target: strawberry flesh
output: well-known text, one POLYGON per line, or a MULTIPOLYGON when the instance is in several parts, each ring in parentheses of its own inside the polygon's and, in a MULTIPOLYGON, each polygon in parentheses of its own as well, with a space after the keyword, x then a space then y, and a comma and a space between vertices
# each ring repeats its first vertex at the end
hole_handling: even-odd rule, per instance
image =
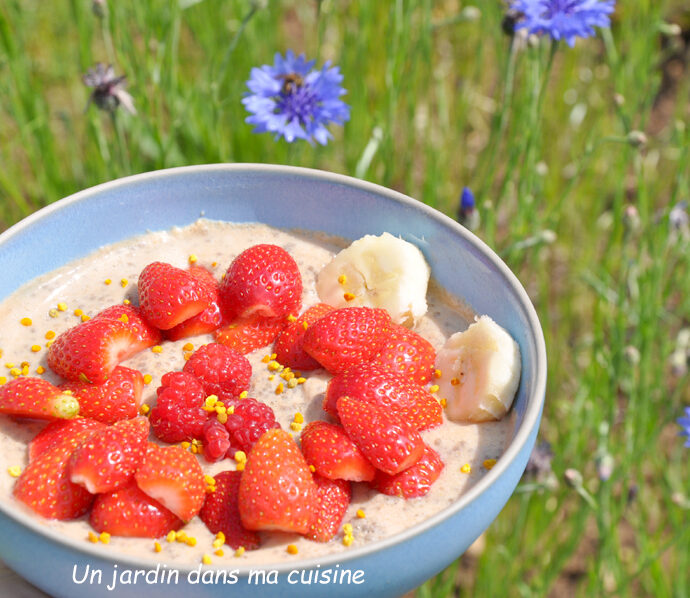
POLYGON ((41 378, 20 376, 0 386, 0 413, 28 418, 49 420, 70 419, 78 415, 80 406, 76 398, 70 394, 66 394, 59 388, 41 378))
POLYGON ((296 370, 309 371, 321 368, 321 364, 308 354, 303 347, 304 335, 308 327, 323 316, 335 309, 324 303, 319 303, 309 308, 293 322, 289 323, 277 337, 274 349, 277 361, 281 364, 296 370))
POLYGON ((417 333, 393 322, 392 328, 379 354, 372 359, 371 363, 385 367, 391 371, 402 373, 410 377, 418 384, 423 386, 429 382, 435 367, 436 352, 432 345, 427 340, 417 333))
POLYGON ((28 458, 30 463, 59 444, 67 443, 75 447, 82 442, 88 439, 89 436, 99 430, 105 428, 105 424, 85 417, 80 417, 68 420, 57 420, 50 423, 39 432, 31 441, 28 446, 28 458))
POLYGON ((308 539, 318 542, 327 542, 332 539, 340 526, 351 500, 351 487, 350 482, 343 480, 333 480, 314 474, 314 481, 318 489, 317 501, 314 507, 311 525, 309 531, 305 534, 308 539))
POLYGON ((424 496, 428 493, 432 485, 438 478, 444 468, 444 464, 437 452, 425 445, 424 452, 419 461, 407 469, 395 475, 389 475, 383 472, 379 471, 371 484, 373 488, 384 494, 408 499, 424 496))

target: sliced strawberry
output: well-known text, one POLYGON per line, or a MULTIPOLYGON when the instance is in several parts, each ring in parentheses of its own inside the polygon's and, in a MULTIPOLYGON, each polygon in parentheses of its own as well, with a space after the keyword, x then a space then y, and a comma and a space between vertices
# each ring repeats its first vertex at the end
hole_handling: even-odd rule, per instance
POLYGON ((314 467, 316 472, 325 478, 355 481, 370 481, 374 478, 376 470, 353 441, 349 437, 341 426, 322 421, 312 421, 303 430, 300 437, 302 451, 307 462, 314 467))
POLYGON ((419 461, 407 469, 395 475, 389 475, 381 471, 378 472, 371 486, 383 494, 402 497, 406 499, 424 496, 428 493, 432 485, 440 475, 444 467, 444 464, 437 452, 425 445, 424 452, 419 461))
POLYGON ((251 365, 245 356, 235 350, 218 343, 211 343, 199 347, 185 364, 183 371, 196 376, 201 382, 207 395, 214 394, 221 399, 238 397, 243 391, 248 390, 252 371, 251 365))
POLYGON ((91 526, 99 533, 106 532, 114 536, 151 538, 161 538, 171 531, 179 529, 183 525, 183 521, 157 501, 153 499, 141 490, 133 480, 125 485, 111 492, 98 495, 93 505, 89 519, 91 526))
POLYGON ((418 432, 397 415, 365 401, 348 397, 340 397, 336 404, 341 423, 348 435, 376 468, 392 475, 400 472, 415 464, 422 456, 425 445, 418 432))
POLYGON ((132 305, 118 304, 107 308, 96 314, 92 319, 96 319, 101 318, 118 320, 128 325, 132 331, 133 335, 133 341, 131 347, 132 354, 158 344, 162 341, 163 337, 161 331, 157 328, 149 323, 143 316, 139 308, 132 305))
POLYGON ((225 543, 235 550, 241 546, 248 551, 259 547, 260 541, 259 534, 255 531, 245 529, 241 522, 238 504, 238 495, 242 471, 222 471, 214 476, 215 482, 215 491, 209 494, 199 514, 200 519, 204 522, 211 533, 216 534, 221 531, 225 537, 225 543))
POLYGON ((305 352, 303 347, 304 335, 308 326, 335 309, 324 303, 319 303, 309 308, 294 321, 287 325, 277 338, 274 350, 277 356, 277 361, 281 364, 296 370, 308 371, 320 368, 319 362, 305 352))
POLYGON ((48 349, 47 361, 50 368, 57 374, 69 380, 78 380, 98 384, 104 383, 118 364, 142 349, 142 344, 136 328, 121 320, 99 317, 81 323, 59 335, 48 349))
POLYGON ((203 385, 194 375, 186 372, 168 372, 161 377, 161 385, 157 390, 157 401, 150 413, 149 420, 155 436, 165 442, 174 443, 202 438, 204 425, 210 415, 203 407, 206 396, 203 385))
POLYGON ((257 441, 250 452, 241 478, 238 501, 241 520, 245 528, 253 530, 277 530, 305 534, 310 530, 313 509, 317 499, 317 488, 307 464, 297 444, 289 433, 280 429, 268 429, 257 441))
POLYGON ((233 260, 220 283, 220 291, 223 309, 228 320, 234 320, 239 317, 244 318, 254 315, 272 318, 298 313, 301 305, 302 281, 298 266, 290 254, 279 246, 268 244, 259 244, 246 249, 233 260))
POLYGON ((385 366, 369 363, 334 376, 328 383, 323 404, 324 411, 337 418, 336 402, 342 396, 348 396, 363 400, 398 414, 401 418, 418 430, 428 429, 441 424, 443 420, 443 411, 439 402, 425 388, 414 382, 408 375, 392 372, 385 366))
POLYGON ((184 338, 213 332, 221 326, 223 319, 220 304, 220 300, 219 285, 212 273, 202 266, 192 265, 188 270, 191 275, 207 288, 207 292, 210 299, 210 304, 204 310, 166 331, 166 337, 171 340, 175 341, 184 338))
POLYGON ((383 309, 364 307, 346 307, 331 311, 307 327, 303 341, 303 349, 330 372, 336 374, 368 361, 379 353, 389 332, 392 322, 387 312, 383 309))
POLYGON ((310 528, 306 535, 308 539, 319 542, 328 542, 336 533, 343 519, 351 500, 351 491, 350 482, 343 480, 333 480, 314 474, 314 480, 318 489, 318 496, 314 511, 310 528))
POLYGON ((208 286, 187 271, 163 262, 153 262, 145 267, 139 275, 138 285, 140 309, 146 320, 161 330, 168 330, 203 311, 210 305, 212 298, 208 286))
POLYGON ((436 353, 431 343, 417 333, 401 325, 394 323, 380 353, 373 358, 371 363, 385 366, 390 370, 408 375, 420 385, 424 385, 430 381, 435 365, 436 353))
POLYGON ((144 385, 143 376, 139 371, 121 366, 116 366, 106 381, 101 384, 93 384, 81 381, 71 381, 61 384, 60 389, 69 391, 78 399, 80 407, 80 415, 108 424, 135 417, 138 413, 144 385))
POLYGON ((28 446, 28 454, 29 462, 33 461, 37 458, 50 450, 58 444, 67 443, 75 447, 86 440, 92 434, 101 429, 105 428, 105 424, 85 417, 79 417, 69 420, 57 420, 50 423, 37 434, 31 441, 28 446))
POLYGON ((76 398, 70 394, 66 394, 59 388, 41 378, 20 376, 0 386, 0 413, 17 416, 46 420, 69 419, 74 418, 79 412, 79 404, 76 398))
POLYGON ((135 475, 135 479, 139 488, 151 497, 159 502, 186 522, 192 519, 200 510, 204 502, 206 485, 203 472, 196 457, 191 453, 178 446, 161 447, 152 443, 148 443, 146 454, 135 475))
POLYGON ((215 341, 233 349, 242 354, 246 354, 256 350, 270 345, 284 328, 287 323, 286 317, 268 318, 254 315, 246 318, 239 318, 215 331, 215 341))
POLYGON ((140 416, 129 420, 122 420, 95 433, 87 440, 75 449, 70 458, 69 467, 70 480, 74 483, 81 485, 93 494, 109 492, 128 483, 145 455, 149 430, 148 418, 140 416))

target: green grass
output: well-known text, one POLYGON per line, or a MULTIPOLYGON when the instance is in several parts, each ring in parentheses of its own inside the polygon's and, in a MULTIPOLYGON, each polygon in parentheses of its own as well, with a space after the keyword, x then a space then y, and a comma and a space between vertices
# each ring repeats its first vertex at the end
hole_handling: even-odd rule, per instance
POLYGON ((553 445, 555 485, 524 482, 486 535, 484 545, 420 588, 417 596, 690 596, 690 551, 688 449, 683 449, 675 421, 690 402, 688 375, 671 371, 669 360, 678 332, 690 322, 689 239, 670 233, 668 214, 675 202, 690 198, 688 70, 669 87, 662 78, 662 66, 685 49, 681 37, 663 34, 671 20, 688 29, 690 15, 681 0, 621 2, 610 30, 551 55, 548 40, 530 46, 513 42, 501 32, 502 4, 478 1, 478 18, 456 1, 264 2, 205 0, 194 2, 109 2, 106 18, 95 17, 87 0, 46 4, 33 0, 0 1, 0 228, 7 227, 38 208, 78 190, 119 176, 181 165, 218 162, 265 162, 301 165, 354 175, 403 191, 453 216, 464 184, 475 190, 482 219, 476 232, 502 256, 527 288, 543 323, 549 354, 548 391, 541 436, 553 445), (288 144, 251 132, 241 100, 251 67, 271 62, 274 53, 288 48, 341 66, 353 117, 326 147, 288 144), (96 62, 114 63, 117 74, 126 74, 138 115, 118 111, 113 118, 91 105, 80 76, 96 62), (608 481, 599 479, 596 461, 607 455, 615 465, 608 481), (584 486, 574 489, 563 480, 568 467, 581 472, 584 486), (639 147, 629 141, 633 131, 645 131, 648 141, 639 147), (633 207, 639 217, 635 225, 628 215, 633 207))

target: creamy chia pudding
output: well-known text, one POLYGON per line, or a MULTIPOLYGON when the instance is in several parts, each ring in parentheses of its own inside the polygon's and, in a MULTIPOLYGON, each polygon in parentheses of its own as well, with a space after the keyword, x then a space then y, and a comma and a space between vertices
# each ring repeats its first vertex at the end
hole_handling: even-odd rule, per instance
MULTIPOLYGON (((5 383, 17 375, 39 376, 57 385, 62 381, 46 365, 47 344, 56 336, 103 309, 127 300, 137 304, 137 277, 146 265, 159 260, 185 269, 191 261, 206 267, 219 279, 231 261, 245 249, 260 242, 282 246, 298 264, 303 283, 302 310, 321 301, 316 290, 316 276, 349 241, 309 232, 281 230, 258 224, 234 224, 201 219, 192 225, 163 232, 153 232, 102 248, 85 257, 27 283, 0 303, 0 382, 5 383)), ((108 544, 97 544, 104 554, 122 553, 149 562, 196 566, 209 553, 214 565, 230 568, 310 558, 344 552, 396 534, 446 508, 484 476, 505 449, 515 425, 510 414, 501 420, 478 423, 455 423, 444 416, 442 425, 421 432, 424 441, 440 455, 446 467, 425 497, 408 499, 384 495, 359 482, 352 485, 352 499, 342 523, 352 525, 351 542, 344 543, 342 527, 331 541, 323 543, 311 541, 299 535, 282 532, 261 532, 261 547, 238 554, 229 548, 219 555, 213 544, 216 538, 197 516, 183 527, 186 536, 196 538, 196 545, 159 539, 157 548, 153 539, 111 537, 108 544), (294 545, 297 550, 286 551, 287 545, 294 545)), ((299 426, 294 426, 296 413, 303 415, 303 425, 314 420, 329 420, 321 406, 330 376, 324 369, 302 373, 306 381, 289 388, 266 366, 270 347, 247 354, 253 370, 249 396, 269 404, 282 428, 299 440, 299 426)), ((27 444, 46 424, 0 415, 0 500, 18 511, 33 513, 11 494, 16 479, 8 472, 27 466, 27 444)), ((428 312, 415 323, 414 329, 439 350, 450 336, 467 328, 475 316, 458 297, 451 297, 433 281, 433 272, 427 296, 428 312)), ((162 351, 145 350, 121 364, 140 371, 146 377, 142 403, 154 406, 162 374, 183 369, 190 344, 195 348, 213 341, 212 333, 161 343, 162 351)), ((87 516, 71 521, 48 520, 33 514, 41 524, 67 538, 88 542, 91 529, 87 516)), ((237 466, 232 458, 210 463, 199 454, 200 465, 209 476, 237 466)))

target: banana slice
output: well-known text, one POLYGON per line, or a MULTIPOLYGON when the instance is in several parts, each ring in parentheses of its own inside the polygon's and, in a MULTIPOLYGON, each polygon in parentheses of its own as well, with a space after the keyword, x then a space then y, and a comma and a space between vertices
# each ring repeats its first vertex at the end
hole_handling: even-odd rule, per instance
POLYGON ((481 422, 501 419, 511 406, 518 387, 521 371, 521 359, 518 345, 508 333, 488 316, 481 316, 464 331, 453 334, 446 342, 437 355, 436 366, 441 372, 441 377, 437 381, 439 388, 438 396, 446 398, 447 404, 446 413, 450 420, 465 422, 481 422))
POLYGON ((411 327, 427 312, 426 294, 430 273, 430 269, 419 249, 412 244, 388 233, 379 236, 367 235, 355 241, 348 247, 339 252, 318 274, 316 288, 320 300, 335 307, 358 306, 385 308, 395 322, 411 327))

